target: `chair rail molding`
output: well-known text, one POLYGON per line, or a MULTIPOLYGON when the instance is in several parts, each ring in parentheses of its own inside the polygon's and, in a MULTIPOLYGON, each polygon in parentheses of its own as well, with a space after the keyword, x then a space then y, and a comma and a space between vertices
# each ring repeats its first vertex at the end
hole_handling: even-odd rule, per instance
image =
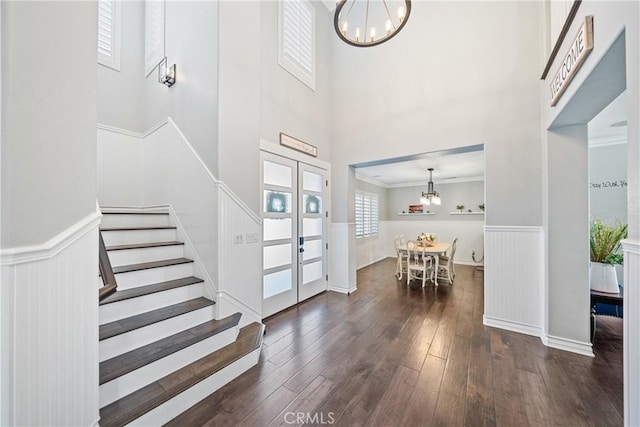
POLYGON ((525 334, 541 337, 543 333, 542 328, 542 318, 544 299, 544 231, 542 227, 532 226, 484 226, 484 252, 485 286, 484 297, 485 303, 484 324, 525 334))

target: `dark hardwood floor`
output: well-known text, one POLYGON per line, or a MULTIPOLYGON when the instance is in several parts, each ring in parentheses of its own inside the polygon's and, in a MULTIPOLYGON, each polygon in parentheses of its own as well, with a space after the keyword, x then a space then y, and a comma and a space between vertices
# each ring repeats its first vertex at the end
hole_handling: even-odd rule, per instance
POLYGON ((595 359, 544 347, 538 338, 483 326, 483 275, 471 267, 457 266, 455 283, 451 286, 442 285, 436 289, 431 283, 423 290, 417 281, 409 288, 394 278, 395 259, 387 259, 358 271, 358 291, 349 296, 328 292, 267 320, 262 354, 259 364, 183 414, 171 425, 248 426, 315 425, 360 426, 475 426, 486 425, 509 426, 615 426, 623 424, 622 353, 622 319, 599 317, 595 343, 595 359))

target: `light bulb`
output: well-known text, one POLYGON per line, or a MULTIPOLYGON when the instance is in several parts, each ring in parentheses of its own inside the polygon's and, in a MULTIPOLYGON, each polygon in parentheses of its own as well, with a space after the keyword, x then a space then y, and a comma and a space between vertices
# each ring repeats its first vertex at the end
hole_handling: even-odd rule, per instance
POLYGON ((370 38, 373 43, 374 39, 374 38, 376 34, 376 30, 375 27, 371 27, 370 32, 370 38))
POLYGON ((346 34, 348 27, 348 23, 345 19, 345 21, 343 21, 342 26, 342 31, 343 35, 347 35, 346 34))
POLYGON ((397 11, 398 15, 398 16, 400 19, 401 22, 404 19, 405 15, 405 10, 404 6, 400 6, 397 11))
POLYGON ((388 19, 386 22, 386 31, 387 35, 390 34, 392 26, 392 24, 391 20, 388 19))
POLYGON ((360 28, 358 27, 356 27, 355 33, 355 37, 356 41, 359 41, 360 33, 360 28))

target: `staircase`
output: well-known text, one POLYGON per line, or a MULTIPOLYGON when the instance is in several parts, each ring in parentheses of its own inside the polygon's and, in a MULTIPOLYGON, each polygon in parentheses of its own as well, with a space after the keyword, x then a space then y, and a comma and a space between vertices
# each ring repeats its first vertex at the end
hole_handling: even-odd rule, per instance
POLYGON ((147 425, 157 426, 168 422, 257 363, 262 343, 263 325, 254 322, 239 329, 241 312, 222 319, 216 319, 215 302, 205 296, 204 280, 194 275, 194 260, 185 257, 185 244, 177 240, 177 230, 167 212, 138 212, 125 210, 103 212, 101 232, 117 284, 117 291, 100 301, 99 314, 99 341, 100 426, 147 425))

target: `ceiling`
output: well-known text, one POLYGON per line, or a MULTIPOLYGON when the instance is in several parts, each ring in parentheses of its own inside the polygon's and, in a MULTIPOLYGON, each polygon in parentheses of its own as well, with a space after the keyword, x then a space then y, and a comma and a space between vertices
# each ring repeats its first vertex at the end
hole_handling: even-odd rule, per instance
MULTIPOLYGON (((447 183, 484 180, 484 154, 482 144, 455 150, 427 153, 396 159, 388 159, 365 164, 355 165, 357 178, 387 188, 425 185, 429 178, 428 168, 434 168, 432 180, 436 183, 447 183)), ((589 140, 590 146, 619 143, 626 141, 627 126, 626 121, 626 92, 624 92, 589 122, 589 140)))

